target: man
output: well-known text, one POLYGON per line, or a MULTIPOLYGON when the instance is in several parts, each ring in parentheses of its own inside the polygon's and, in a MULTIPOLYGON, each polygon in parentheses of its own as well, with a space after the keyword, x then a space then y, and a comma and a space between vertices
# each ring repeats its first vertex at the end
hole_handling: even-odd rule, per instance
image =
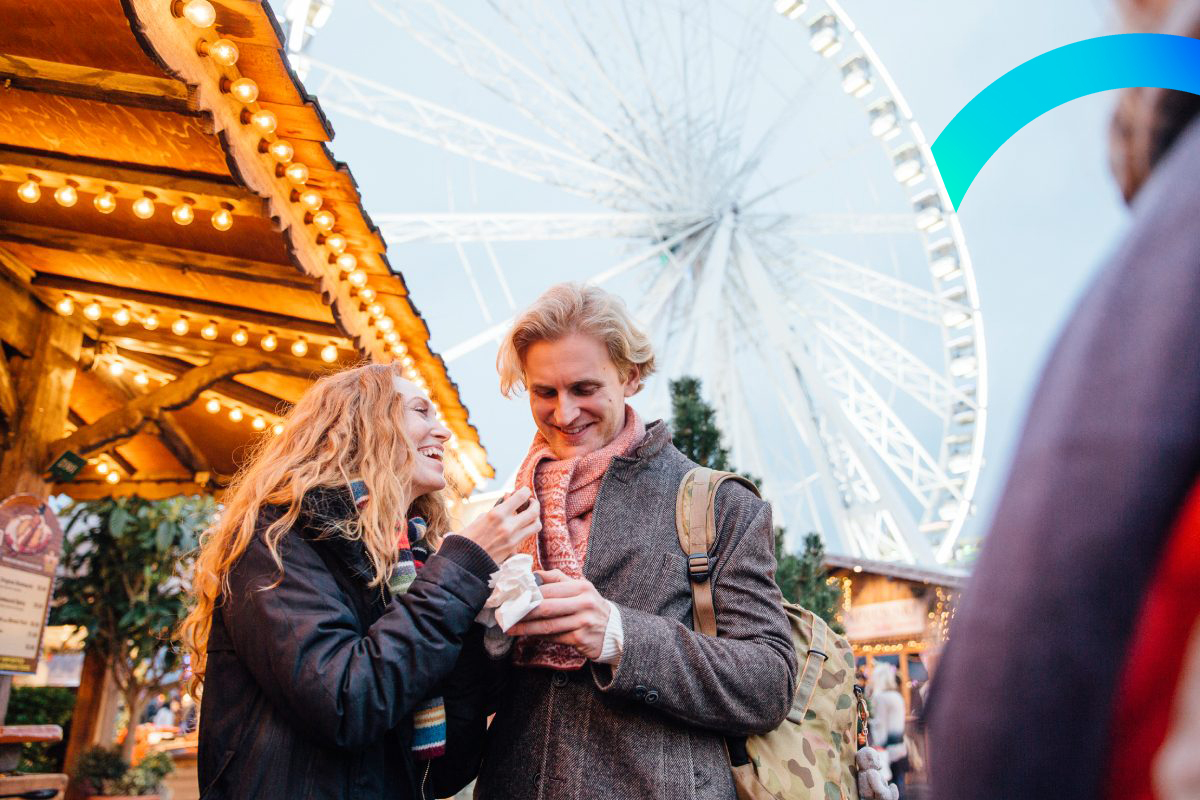
POLYGON ((485 798, 731 798, 735 796, 723 737, 764 733, 780 725, 791 705, 796 671, 795 653, 774 576, 771 507, 741 485, 723 483, 716 499, 718 534, 710 555, 719 638, 692 631, 692 603, 686 559, 679 546, 675 526, 676 493, 685 474, 695 466, 675 448, 662 420, 645 424, 626 403, 655 369, 650 340, 637 328, 619 299, 597 288, 563 284, 550 289, 516 320, 497 357, 503 392, 526 388, 538 435, 518 475, 518 486, 531 486, 542 505, 543 534, 526 541, 544 580, 542 604, 509 632, 518 637, 487 743, 476 794, 485 798))

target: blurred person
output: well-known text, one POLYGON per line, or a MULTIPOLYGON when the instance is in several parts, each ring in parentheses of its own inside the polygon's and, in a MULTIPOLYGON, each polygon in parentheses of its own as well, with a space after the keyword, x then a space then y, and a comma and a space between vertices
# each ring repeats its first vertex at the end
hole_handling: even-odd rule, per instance
MULTIPOLYGON (((990 798, 1153 798, 1157 758, 1171 729, 1188 731, 1189 712, 1180 689, 1200 679, 1186 670, 1184 656, 1200 607, 1200 314, 1200 97, 1157 88, 1123 91, 1112 129, 1112 163, 1120 188, 1132 207, 1132 228, 1075 311, 1053 352, 1034 398, 1009 478, 929 697, 931 766, 936 799, 984 795, 990 798)), ((1200 36, 1200 0, 1119 0, 1128 30, 1200 36)))
POLYGON ((908 771, 908 752, 905 740, 906 712, 904 700, 900 690, 900 679, 894 666, 887 662, 879 661, 873 666, 868 686, 868 694, 871 700, 871 714, 870 723, 871 745, 885 751, 890 779, 898 789, 901 800, 905 797, 905 776, 908 771))
POLYGON ((461 766, 460 729, 476 725, 475 704, 457 700, 473 692, 449 682, 474 619, 489 594, 488 577, 521 541, 539 530, 538 504, 522 489, 454 535, 450 534, 442 456, 448 436, 424 390, 404 379, 397 366, 371 364, 328 375, 315 382, 289 412, 280 435, 265 438, 228 491, 220 519, 204 537, 194 571, 195 605, 180 630, 194 670, 193 691, 202 685, 198 766, 201 795, 208 800, 255 798, 422 798, 452 794, 468 781, 475 764, 461 766), (414 552, 430 551, 418 572, 414 552))
POLYGON ((173 700, 168 703, 161 706, 156 712, 151 723, 157 727, 173 727, 176 725, 178 701, 173 700))

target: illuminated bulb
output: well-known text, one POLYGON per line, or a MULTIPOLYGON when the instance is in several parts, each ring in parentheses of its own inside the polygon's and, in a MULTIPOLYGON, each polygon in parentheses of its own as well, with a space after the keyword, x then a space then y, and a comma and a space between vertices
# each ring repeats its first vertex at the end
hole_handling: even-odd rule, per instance
POLYGON ((226 39, 219 39, 207 46, 207 55, 213 59, 213 61, 222 66, 232 66, 237 62, 239 55, 238 49, 234 43, 226 39))
POLYGON ((406 349, 403 345, 397 343, 392 346, 391 350, 392 354, 398 358, 404 356, 406 349))
POLYGON ((362 288, 358 293, 360 298, 365 302, 370 303, 376 298, 376 293, 374 289, 368 288, 362 288))
POLYGON ((272 332, 267 332, 269 333, 260 340, 260 345, 263 350, 269 352, 274 351, 278 345, 278 341, 276 335, 272 332))
POLYGON ((93 203, 96 210, 103 214, 108 214, 115 211, 117 204, 115 195, 110 191, 106 190, 95 197, 93 203))
POLYGON ((286 164, 291 161, 294 156, 294 148, 289 142, 279 139, 269 145, 268 149, 270 153, 278 162, 286 164))
POLYGON ((304 357, 308 351, 308 345, 305 339, 302 337, 293 342, 291 346, 291 353, 297 357, 304 357))
POLYGON ((134 377, 134 382, 139 386, 146 387, 149 383, 149 378, 146 374, 142 372, 138 372, 134 377))
POLYGON ((200 333, 201 337, 207 340, 211 341, 216 339, 218 335, 218 328, 216 322, 211 320, 201 329, 200 333))
POLYGON ((284 427, 282 423, 275 423, 272 427, 272 433, 275 435, 280 435, 283 431, 284 427))
POLYGON ((336 263, 341 270, 345 272, 353 271, 357 266, 358 262, 356 257, 352 254, 348 253, 343 253, 336 258, 336 263))
POLYGON ((122 306, 113 314, 112 318, 115 323, 120 326, 125 326, 131 321, 132 317, 130 309, 126 306, 122 306))
POLYGON ((243 327, 239 327, 231 336, 231 341, 238 346, 243 346, 247 344, 249 337, 247 329, 243 327))
POLYGON ((349 273, 347 279, 350 284, 358 288, 362 288, 367 283, 367 276, 365 272, 359 268, 349 273))
POLYGON ((242 103, 247 105, 254 102, 258 98, 259 90, 257 85, 252 79, 243 77, 233 81, 229 86, 229 93, 242 103))
POLYGON ((320 358, 327 363, 333 363, 337 358, 338 354, 337 347, 333 344, 328 344, 320 351, 320 358))
POLYGON ((233 214, 227 209, 222 208, 213 213, 211 219, 212 226, 219 231, 225 231, 231 229, 233 222, 233 214))
POLYGON ((73 314, 74 310, 74 302, 70 296, 64 295, 62 299, 56 304, 56 311, 63 316, 69 316, 73 314))
POLYGON ((27 203, 35 203, 40 199, 41 195, 40 187, 36 181, 28 180, 20 185, 17 192, 20 199, 27 203))
POLYGON ((171 328, 172 331, 175 335, 182 336, 186 335, 190 331, 190 326, 186 316, 181 315, 172 323, 171 328))
POLYGON ((405 355, 402 359, 402 365, 406 368, 411 369, 415 363, 411 356, 405 355))
POLYGON ((312 224, 320 230, 326 232, 330 230, 334 227, 336 220, 335 216, 327 210, 322 210, 317 212, 313 215, 312 224))
POLYGON ((302 185, 306 184, 309 178, 309 171, 306 165, 298 162, 289 165, 285 170, 285 174, 289 181, 297 185, 302 185))
POLYGON ((109 366, 109 371, 112 376, 119 377, 125 372, 125 367, 124 362, 118 359, 112 361, 109 366))
POLYGON ((190 204, 186 203, 182 203, 173 209, 172 213, 172 217, 177 224, 187 226, 194 220, 195 213, 190 204))
POLYGON ((395 324, 393 318, 385 316, 376 321, 376 326, 382 331, 389 331, 393 329, 395 324))
POLYGON ((119 473, 114 470, 109 472, 105 477, 106 482, 110 484, 115 484, 120 481, 120 477, 119 473))
POLYGON ((240 408, 235 407, 230 410, 228 417, 231 421, 235 422, 240 422, 244 418, 244 414, 240 408))
POLYGON ((160 321, 156 312, 152 310, 142 321, 143 327, 147 330, 151 331, 155 330, 159 327, 160 321))
POLYGON ((277 120, 275 114, 269 110, 261 109, 251 115, 250 122, 261 134, 269 134, 275 131, 277 124, 277 120))
POLYGON ((86 318, 91 321, 96 321, 102 316, 102 309, 98 302, 94 301, 94 300, 84 307, 83 313, 86 318))
POLYGON ((183 4, 182 14, 186 19, 198 28, 207 28, 215 24, 216 11, 209 0, 188 0, 183 4))
POLYGON ((315 212, 320 209, 323 199, 319 192, 312 189, 308 189, 299 194, 299 202, 310 211, 315 212))
POLYGON ((54 197, 57 203, 65 207, 72 207, 78 202, 78 193, 75 187, 68 184, 61 187, 55 191, 54 197))
POLYGON ((337 254, 341 254, 347 247, 347 240, 342 234, 331 234, 325 238, 325 244, 329 247, 331 251, 337 254))
POLYGON ((96 470, 99 474, 103 475, 107 474, 111 470, 107 462, 101 461, 96 464, 96 470))
POLYGON ((142 219, 149 219, 155 214, 155 206, 153 201, 148 197, 143 196, 134 201, 132 208, 134 214, 142 219))
POLYGON ((393 329, 387 332, 384 336, 384 341, 388 344, 396 344, 399 340, 399 333, 393 329))
POLYGON ((220 402, 215 398, 210 398, 205 405, 205 409, 210 413, 215 414, 219 412, 221 408, 220 402))
POLYGON ((252 421, 252 428, 257 431, 262 431, 267 427, 266 422, 261 416, 255 416, 252 421))
POLYGON ((383 316, 386 310, 383 304, 377 302, 372 304, 368 308, 368 313, 373 317, 377 318, 383 316))

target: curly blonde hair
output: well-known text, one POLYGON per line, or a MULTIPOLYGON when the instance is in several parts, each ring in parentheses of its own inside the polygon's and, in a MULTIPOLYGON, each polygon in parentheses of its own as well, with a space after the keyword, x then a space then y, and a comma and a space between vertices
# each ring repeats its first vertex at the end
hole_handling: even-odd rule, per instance
POLYGON ((427 520, 430 541, 435 547, 449 527, 449 511, 442 491, 412 498, 411 481, 416 449, 406 432, 404 398, 394 382, 403 375, 396 365, 367 364, 324 376, 314 383, 288 413, 281 434, 262 439, 225 494, 224 508, 215 523, 202 537, 192 576, 193 605, 177 631, 194 673, 188 690, 197 697, 204 679, 213 612, 229 589, 228 574, 257 534, 259 511, 265 505, 282 505, 286 512, 261 533, 282 578, 283 564, 279 554, 280 542, 298 521, 303 495, 316 487, 347 487, 355 477, 364 480, 371 498, 361 514, 346 522, 339 531, 344 538, 363 542, 373 568, 371 587, 381 587, 397 563, 396 533, 398 521, 413 513, 427 520))
POLYGON ((514 320, 513 326, 500 345, 496 363, 502 392, 507 398, 518 388, 525 389, 524 372, 524 358, 529 347, 537 341, 553 341, 578 333, 594 336, 605 344, 610 357, 623 379, 630 376, 635 367, 641 380, 636 391, 641 391, 645 380, 655 371, 655 357, 650 339, 638 326, 620 298, 598 287, 571 283, 561 283, 550 288, 514 320))

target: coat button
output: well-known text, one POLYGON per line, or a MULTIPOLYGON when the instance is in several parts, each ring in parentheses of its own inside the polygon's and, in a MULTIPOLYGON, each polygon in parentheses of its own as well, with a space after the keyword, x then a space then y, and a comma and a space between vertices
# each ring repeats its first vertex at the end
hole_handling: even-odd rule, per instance
POLYGON ((555 672, 552 678, 552 684, 556 687, 562 687, 566 685, 568 681, 567 675, 562 672, 555 672))
POLYGON ((634 697, 640 700, 644 698, 647 693, 647 687, 641 685, 637 685, 633 691, 634 697))
POLYGON ((644 699, 645 703, 650 704, 656 703, 659 699, 659 694, 656 690, 650 689, 645 695, 644 699))

